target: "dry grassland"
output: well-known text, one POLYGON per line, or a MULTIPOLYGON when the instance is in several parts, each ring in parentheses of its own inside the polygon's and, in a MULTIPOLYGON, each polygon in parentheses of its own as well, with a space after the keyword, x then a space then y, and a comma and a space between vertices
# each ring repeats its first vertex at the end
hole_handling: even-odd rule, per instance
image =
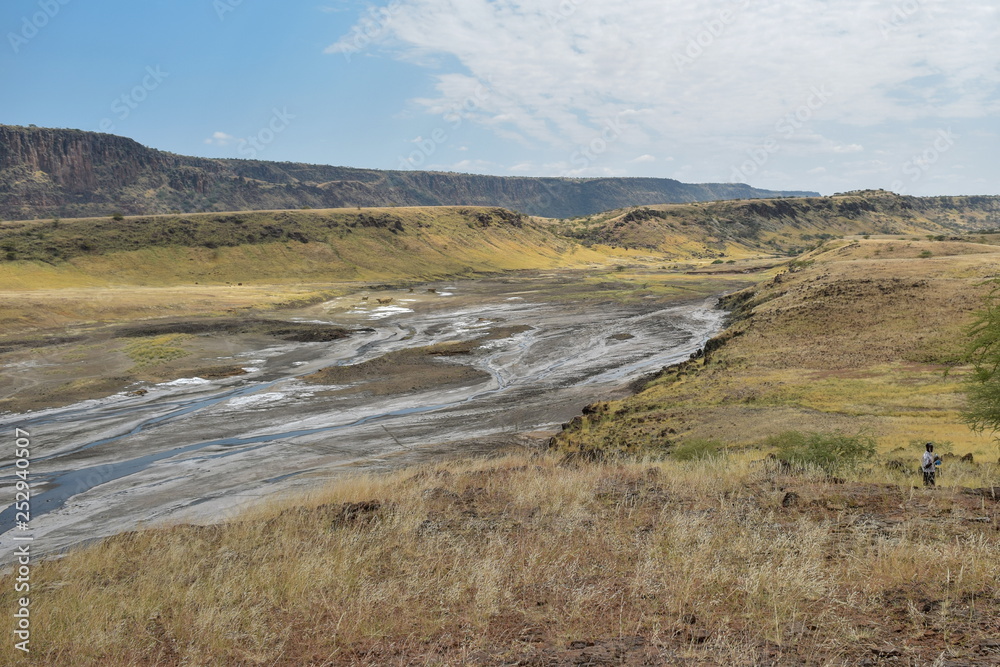
POLYGON ((569 451, 599 449, 637 451, 663 450, 688 440, 711 439, 735 447, 752 446, 788 430, 823 432, 869 433, 877 438, 882 451, 912 458, 916 453, 907 450, 912 440, 936 441, 954 453, 996 461, 998 451, 989 437, 972 433, 961 421, 963 368, 956 365, 963 350, 965 329, 989 288, 981 283, 1000 272, 1000 257, 995 246, 967 243, 884 239, 836 241, 795 263, 791 272, 785 272, 742 294, 741 319, 714 342, 722 345, 703 358, 664 373, 639 394, 623 401, 594 406, 560 437, 560 445, 569 451))
MULTIPOLYGON (((997 649, 1000 561, 997 498, 955 488, 924 492, 894 481, 838 483, 820 475, 783 473, 775 464, 739 456, 703 462, 567 463, 558 455, 512 454, 503 457, 410 469, 387 476, 352 478, 311 497, 266 507, 230 523, 123 534, 32 570, 35 665, 286 665, 605 664, 820 665, 878 663, 927 664, 946 657, 986 665, 997 649)), ((2 581, 0 605, 12 608, 10 581, 2 581)), ((12 648, 5 642, 0 659, 12 665, 12 648)))

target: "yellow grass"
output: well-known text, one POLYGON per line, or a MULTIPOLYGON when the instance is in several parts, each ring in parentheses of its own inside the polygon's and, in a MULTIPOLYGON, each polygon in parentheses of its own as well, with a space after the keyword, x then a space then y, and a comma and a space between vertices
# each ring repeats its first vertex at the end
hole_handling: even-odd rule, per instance
MULTIPOLYGON (((569 641, 641 635, 663 655, 707 659, 713 664, 754 663, 767 646, 784 653, 791 663, 840 664, 887 640, 939 654, 950 642, 952 655, 963 654, 953 637, 961 631, 973 647, 983 628, 998 621, 1000 550, 994 525, 970 521, 980 515, 997 517, 993 500, 969 499, 957 490, 915 491, 890 484, 835 484, 815 475, 783 476, 774 466, 741 455, 700 463, 647 462, 567 465, 554 455, 511 454, 500 458, 448 463, 386 475, 352 477, 311 496, 277 502, 221 526, 185 526, 125 534, 36 567, 32 573, 33 664, 67 665, 216 664, 459 664, 476 650, 493 657, 489 665, 532 650, 563 650, 569 641)), ((0 607, 13 605, 9 577, 0 583, 0 607)), ((15 657, 10 641, 0 646, 0 660, 12 665, 15 657)))
MULTIPOLYGON (((577 266, 607 261, 607 249, 591 250, 555 236, 529 221, 520 227, 498 223, 482 226, 476 223, 475 214, 489 209, 473 207, 431 207, 423 208, 356 209, 204 214, 177 216, 143 216, 146 225, 167 225, 171 218, 194 220, 223 234, 232 215, 265 222, 274 215, 274 225, 306 230, 325 240, 306 244, 293 240, 215 247, 179 244, 115 249, 97 254, 83 254, 52 263, 36 261, 0 261, 0 288, 18 290, 120 285, 165 286, 184 284, 287 283, 389 279, 428 279, 474 272, 577 266), (342 224, 362 215, 390 215, 401 222, 404 232, 374 227, 348 227, 342 224), (341 220, 342 226, 329 230, 320 223, 328 220, 341 220)), ((74 226, 91 225, 95 219, 61 220, 60 234, 72 234, 74 226)), ((7 223, 7 227, 46 226, 42 222, 7 223)), ((113 238, 114 226, 106 226, 95 232, 113 238)))
POLYGON ((858 433, 864 430, 876 436, 882 451, 890 451, 915 439, 952 442, 957 453, 995 460, 999 451, 989 437, 972 433, 961 420, 963 367, 957 366, 964 340, 963 331, 988 289, 982 282, 996 273, 1000 258, 995 246, 953 242, 935 242, 886 237, 871 240, 835 241, 802 259, 797 268, 754 289, 752 316, 735 324, 724 337, 726 343, 707 357, 663 375, 639 395, 606 406, 560 437, 561 445, 569 450, 593 448, 627 449, 660 448, 691 439, 718 439, 731 445, 748 446, 787 430, 858 433), (922 258, 919 254, 926 248, 934 248, 934 257, 922 258))

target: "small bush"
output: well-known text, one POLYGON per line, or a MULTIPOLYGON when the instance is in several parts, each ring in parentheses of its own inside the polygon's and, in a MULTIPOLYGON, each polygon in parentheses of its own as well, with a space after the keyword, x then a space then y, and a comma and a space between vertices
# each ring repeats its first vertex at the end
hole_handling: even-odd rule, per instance
POLYGON ((874 457, 877 450, 875 439, 869 435, 860 434, 852 436, 834 433, 805 433, 791 431, 769 438, 765 443, 776 449, 777 458, 789 464, 800 466, 814 466, 820 468, 829 474, 839 471, 853 468, 862 462, 874 457))
POLYGON ((724 454, 724 444, 716 440, 692 439, 681 443, 674 447, 671 453, 672 458, 680 461, 703 460, 709 458, 717 457, 724 454))
POLYGON ((920 258, 928 258, 932 256, 933 254, 931 251, 927 250, 923 250, 919 255, 920 258))
POLYGON ((721 259, 717 259, 712 262, 713 266, 715 264, 723 264, 724 262, 725 261, 721 259))

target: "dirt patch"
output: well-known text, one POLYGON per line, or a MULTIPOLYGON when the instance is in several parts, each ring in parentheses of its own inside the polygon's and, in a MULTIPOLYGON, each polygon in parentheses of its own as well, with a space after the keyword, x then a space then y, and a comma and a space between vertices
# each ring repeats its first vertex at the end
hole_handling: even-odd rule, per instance
POLYGON ((335 390, 325 393, 329 395, 359 392, 378 396, 436 388, 445 389, 451 387, 484 382, 490 378, 489 374, 467 365, 446 361, 442 357, 471 354, 478 344, 473 342, 458 342, 395 351, 363 363, 347 366, 333 366, 303 377, 304 381, 315 384, 336 385, 354 385, 347 389, 335 390))
POLYGON ((225 365, 223 366, 212 366, 193 370, 190 375, 210 380, 215 379, 221 379, 243 375, 247 373, 246 369, 239 366, 225 365))
POLYGON ((336 385, 353 385, 349 388, 330 391, 329 395, 360 392, 375 396, 381 396, 403 392, 424 390, 434 388, 442 389, 484 382, 490 379, 490 374, 468 365, 449 361, 442 358, 471 355, 479 351, 485 342, 502 339, 529 330, 530 326, 518 325, 494 328, 489 333, 471 340, 444 343, 396 351, 362 363, 348 366, 333 366, 303 377, 304 381, 315 384, 336 385))
POLYGON ((110 335, 115 338, 131 338, 157 336, 169 334, 220 335, 246 335, 251 334, 272 336, 284 340, 296 342, 327 342, 340 339, 350 334, 349 330, 329 324, 303 323, 261 319, 238 319, 224 318, 200 321, 184 320, 180 321, 146 322, 121 326, 114 329, 110 335))
POLYGON ((137 377, 130 375, 116 375, 108 377, 83 378, 61 383, 40 383, 0 398, 0 413, 5 412, 20 413, 73 403, 99 396, 108 396, 119 392, 137 383, 137 377))

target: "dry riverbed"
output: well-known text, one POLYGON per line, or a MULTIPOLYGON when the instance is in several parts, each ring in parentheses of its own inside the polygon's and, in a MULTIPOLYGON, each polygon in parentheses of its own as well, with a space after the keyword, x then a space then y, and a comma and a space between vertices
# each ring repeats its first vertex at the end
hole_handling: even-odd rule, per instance
MULTIPOLYGON (((346 295, 302 308, 239 316, 160 319, 10 337, 0 347, 5 392, 1 422, 32 433, 33 518, 36 552, 55 552, 85 541, 156 522, 221 520, 259 497, 306 488, 351 469, 384 467, 484 451, 532 437, 543 438, 593 400, 621 396, 634 378, 687 357, 720 328, 724 313, 715 308, 716 294, 746 285, 746 279, 719 279, 670 287, 652 277, 622 278, 615 289, 580 272, 565 271, 411 286, 361 286, 346 295)), ((0 552, 11 554, 13 508, 0 513, 0 552)), ((6 451, 0 462, 0 484, 9 489, 14 481, 12 463, 6 451)))

